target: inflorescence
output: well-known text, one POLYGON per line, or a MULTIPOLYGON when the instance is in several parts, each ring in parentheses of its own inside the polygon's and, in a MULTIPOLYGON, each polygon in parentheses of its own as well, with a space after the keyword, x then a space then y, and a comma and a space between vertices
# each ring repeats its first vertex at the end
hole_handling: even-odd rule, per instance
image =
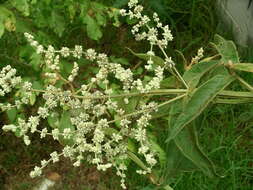
MULTIPOLYGON (((147 53, 150 57, 144 67, 153 75, 149 81, 144 82, 142 78, 137 78, 129 68, 125 69, 121 64, 111 62, 106 54, 102 53, 98 53, 93 49, 83 50, 82 46, 76 45, 74 49, 63 47, 59 50, 50 45, 46 48, 38 43, 31 34, 25 33, 26 38, 32 47, 44 58, 43 66, 43 73, 49 82, 46 85, 45 90, 37 90, 32 87, 32 83, 23 81, 21 78, 16 76, 16 70, 8 66, 2 69, 0 76, 0 96, 4 96, 13 89, 20 89, 23 93, 21 100, 16 100, 13 105, 1 103, 0 108, 3 110, 7 110, 13 107, 19 107, 24 104, 29 104, 29 98, 32 93, 38 93, 42 95, 44 104, 39 107, 36 115, 30 116, 27 120, 19 118, 17 124, 4 125, 2 130, 7 131, 18 132, 19 136, 23 138, 25 145, 31 144, 29 133, 39 133, 42 139, 49 135, 55 140, 70 140, 64 146, 62 152, 54 152, 50 154, 50 159, 41 161, 41 165, 34 168, 30 175, 32 177, 40 176, 43 170, 50 162, 54 163, 59 161, 61 156, 69 158, 73 161, 73 166, 78 167, 84 161, 96 165, 97 169, 104 171, 113 166, 116 170, 116 174, 121 177, 121 187, 126 189, 125 182, 127 166, 125 160, 128 159, 128 139, 134 139, 138 144, 138 153, 140 157, 145 162, 147 167, 138 169, 136 173, 143 174, 150 173, 153 167, 157 164, 156 155, 151 149, 147 134, 147 127, 151 118, 151 112, 157 111, 159 104, 144 98, 136 107, 134 113, 129 113, 119 103, 119 99, 113 97, 118 93, 110 86, 109 76, 114 78, 121 84, 120 91, 126 94, 133 92, 143 94, 160 88, 161 81, 164 79, 164 71, 167 67, 173 71, 175 65, 171 58, 167 56, 164 49, 173 38, 169 26, 163 26, 155 12, 153 15, 153 22, 156 26, 150 26, 151 19, 147 16, 142 14, 143 7, 139 5, 137 0, 131 0, 128 4, 130 10, 121 10, 120 13, 124 16, 128 16, 132 19, 137 19, 138 23, 134 25, 131 31, 137 40, 148 40, 151 48, 147 53), (61 58, 73 57, 76 59, 84 58, 96 64, 99 69, 96 75, 77 89, 73 88, 73 84, 80 71, 78 61, 73 63, 73 68, 69 76, 65 79, 61 74, 61 68, 60 70, 61 58), (51 129, 48 127, 41 128, 40 123, 60 110, 63 112, 67 111, 69 118, 72 127, 66 128, 63 130, 56 128, 51 129), (152 50, 154 46, 158 46, 165 56, 164 66, 159 66, 154 64, 153 57, 156 53, 152 50), (64 82, 69 88, 59 88, 54 85, 60 80, 64 82), (105 89, 96 88, 98 84, 103 84, 105 89)), ((124 104, 127 105, 130 97, 122 95, 124 104)), ((174 73, 178 74, 174 69, 174 73)))

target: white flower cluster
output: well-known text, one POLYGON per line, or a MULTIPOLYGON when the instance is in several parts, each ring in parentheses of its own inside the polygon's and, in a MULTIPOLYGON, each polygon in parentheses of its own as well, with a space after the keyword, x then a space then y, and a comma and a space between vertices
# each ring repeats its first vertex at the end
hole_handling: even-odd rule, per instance
POLYGON ((194 63, 198 63, 204 56, 204 52, 203 48, 200 48, 198 51, 197 56, 196 56, 193 58, 192 59, 191 63, 194 64, 194 63))
MULTIPOLYGON (((45 58, 45 64, 47 68, 51 69, 51 75, 55 74, 56 79, 59 80, 60 73, 58 68, 60 63, 60 57, 64 57, 72 55, 78 58, 77 53, 79 56, 84 55, 84 58, 97 63, 99 70, 95 77, 91 79, 90 83, 82 85, 80 89, 75 92, 56 87, 49 84, 45 90, 41 91, 44 102, 44 106, 38 107, 38 114, 34 116, 30 116, 27 121, 19 118, 17 125, 6 125, 2 128, 6 131, 19 132, 19 136, 23 137, 24 143, 28 146, 31 142, 27 133, 40 132, 40 137, 44 138, 48 135, 52 136, 55 140, 63 139, 72 141, 71 145, 67 145, 63 148, 62 153, 53 152, 50 159, 42 162, 41 167, 36 166, 30 174, 32 178, 42 174, 42 169, 50 162, 57 162, 60 156, 68 157, 72 160, 75 167, 79 166, 83 160, 96 165, 98 170, 104 171, 111 167, 117 168, 116 174, 121 177, 121 186, 125 188, 125 180, 127 167, 124 160, 128 159, 127 153, 128 149, 128 138, 132 138, 139 142, 141 151, 137 152, 143 156, 149 169, 137 171, 138 173, 145 174, 150 173, 152 168, 156 163, 155 154, 151 152, 146 133, 146 127, 151 117, 150 112, 155 110, 156 105, 152 103, 144 103, 136 108, 136 114, 128 116, 123 108, 118 104, 117 99, 113 100, 114 91, 110 86, 108 77, 113 75, 121 84, 121 90, 127 94, 133 90, 144 93, 154 89, 158 89, 163 78, 163 68, 159 66, 155 68, 153 77, 147 82, 140 79, 134 79, 134 74, 130 69, 126 69, 117 63, 110 62, 106 54, 101 54, 90 48, 84 52, 78 52, 83 48, 77 48, 73 51, 65 47, 58 51, 51 46, 45 50, 40 52, 45 58), (70 124, 74 127, 61 130, 57 128, 51 129, 39 127, 40 121, 46 119, 51 113, 56 112, 60 107, 63 111, 67 109, 70 114, 70 124), (100 83, 106 84, 106 88, 103 92, 95 87, 100 83), (116 120, 120 121, 119 128, 114 129, 116 120), (132 124, 132 119, 137 120, 137 126, 132 124), (111 116, 111 114, 117 116, 116 118, 111 116), (75 56, 72 52, 76 52, 75 56), (113 133, 108 132, 113 130, 113 133)), ((75 62, 71 73, 67 80, 63 79, 63 81, 68 81, 68 84, 73 82, 78 73, 79 68, 76 62, 75 62)), ((22 88, 24 92, 28 94, 33 91, 37 92, 29 82, 23 82, 22 88)), ((33 46, 38 48, 40 45, 33 40, 33 46)), ((129 101, 127 97, 123 97, 126 105, 129 101)), ((31 35, 27 35, 32 39, 31 35)))
POLYGON ((11 68, 11 67, 12 66, 8 65, 2 69, 0 73, 0 96, 5 96, 5 94, 10 93, 12 89, 16 87, 16 85, 20 84, 21 82, 21 77, 14 76, 16 75, 16 69, 11 68))
POLYGON ((170 30, 168 25, 163 26, 163 24, 161 23, 157 13, 153 13, 153 20, 156 25, 156 27, 150 27, 149 22, 150 24, 151 20, 147 15, 142 14, 143 10, 143 6, 139 5, 138 4, 138 0, 130 0, 127 6, 131 9, 129 10, 121 9, 120 12, 122 16, 129 16, 131 20, 132 19, 136 19, 140 21, 135 25, 133 27, 131 31, 132 31, 133 35, 135 35, 136 40, 147 40, 153 45, 157 45, 166 48, 168 44, 168 42, 173 40, 173 37, 170 30), (162 38, 158 37, 161 33, 162 38), (145 28, 147 29, 145 32, 145 28))
POLYGON ((142 14, 143 10, 143 6, 142 6, 138 4, 138 0, 130 0, 128 4, 129 9, 131 10, 121 9, 120 12, 122 16, 129 16, 130 19, 137 19, 138 23, 133 26, 131 31, 137 41, 145 40, 149 41, 150 45, 150 49, 147 53, 150 57, 145 68, 148 70, 152 70, 152 66, 154 62, 151 57, 155 56, 155 54, 153 50, 153 46, 158 46, 161 50, 165 57, 165 65, 169 68, 170 68, 174 67, 174 63, 171 59, 166 53, 164 49, 167 48, 169 42, 173 40, 173 36, 170 29, 168 25, 165 25, 165 26, 161 23, 157 13, 154 13, 152 19, 150 18, 146 15, 142 14))
MULTIPOLYGON (((29 42, 44 59, 44 63, 41 72, 51 80, 46 85, 45 90, 37 90, 32 88, 32 84, 28 82, 23 82, 21 87, 26 95, 20 104, 28 102, 25 98, 32 93, 41 93, 44 105, 38 108, 37 115, 30 116, 27 120, 19 118, 16 125, 4 125, 3 130, 7 131, 18 132, 19 136, 23 137, 24 142, 27 146, 31 143, 28 134, 38 132, 41 138, 45 138, 48 134, 55 140, 67 142, 64 147, 61 153, 54 152, 50 154, 51 159, 41 161, 41 167, 36 166, 30 174, 32 178, 42 174, 42 169, 47 166, 50 162, 58 162, 61 156, 69 158, 73 161, 73 166, 78 167, 84 162, 88 162, 96 165, 98 170, 104 171, 113 166, 116 170, 116 174, 121 177, 121 187, 126 189, 125 182, 127 166, 125 160, 128 159, 128 142, 129 138, 134 139, 138 144, 138 153, 140 157, 146 165, 146 169, 136 170, 140 174, 149 174, 157 162, 148 140, 147 133, 147 127, 152 117, 151 112, 156 112, 159 105, 146 99, 138 104, 132 113, 128 113, 127 106, 131 100, 128 94, 135 93, 144 94, 160 88, 160 85, 164 77, 164 70, 166 66, 154 66, 153 58, 155 54, 153 50, 153 46, 159 46, 165 56, 165 63, 171 67, 174 67, 174 62, 166 54, 164 49, 173 38, 170 30, 168 26, 163 26, 160 22, 157 14, 153 14, 153 19, 156 24, 156 28, 149 26, 150 18, 142 14, 143 7, 138 4, 138 0, 130 0, 128 5, 131 10, 121 10, 122 15, 127 15, 140 21, 133 27, 132 32, 135 36, 137 40, 145 39, 149 41, 151 45, 151 49, 147 53, 150 58, 145 66, 151 76, 147 80, 142 77, 137 76, 129 68, 125 68, 119 63, 111 62, 107 55, 103 53, 98 53, 93 49, 83 50, 82 46, 76 45, 73 50, 67 47, 62 47, 59 51, 50 45, 46 49, 37 42, 31 34, 25 33, 25 36, 29 42), (60 74, 61 58, 66 58, 71 56, 77 59, 83 58, 97 64, 98 71, 94 77, 83 82, 78 89, 74 88, 79 85, 75 80, 78 75, 79 69, 78 63, 74 62, 72 71, 66 79, 60 74), (63 119, 64 122, 58 122, 53 129, 40 126, 41 121, 46 120, 49 116, 53 117, 54 113, 62 113, 61 118, 55 116, 58 120, 63 119), (117 91, 110 83, 112 77, 117 83, 117 91), (66 84, 62 87, 54 85, 59 80, 66 84), (142 30, 144 27, 148 31, 142 30), (67 126, 64 129, 62 125, 67 126), (162 35, 162 39, 158 38, 162 35), (97 86, 105 86, 101 88, 97 86)), ((9 67, 2 70, 0 76, 0 85, 3 89, 3 95, 8 92, 17 84, 21 82, 21 78, 14 78, 16 71, 9 67)))

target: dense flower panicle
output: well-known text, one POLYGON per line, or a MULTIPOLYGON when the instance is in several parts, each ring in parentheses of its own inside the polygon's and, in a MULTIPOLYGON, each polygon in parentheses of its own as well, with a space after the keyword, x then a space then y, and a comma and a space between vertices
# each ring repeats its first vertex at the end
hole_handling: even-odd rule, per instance
MULTIPOLYGON (((40 93, 44 104, 39 107, 37 113, 30 116, 27 120, 19 118, 16 125, 6 125, 2 128, 6 131, 18 132, 27 146, 31 143, 28 134, 38 132, 42 139, 49 135, 55 140, 63 140, 68 142, 60 153, 54 152, 50 154, 50 160, 41 160, 41 167, 36 166, 30 174, 31 177, 36 177, 42 175, 42 169, 47 166, 50 162, 58 162, 61 156, 69 158, 73 161, 73 166, 78 167, 84 161, 96 165, 98 170, 105 171, 109 168, 114 167, 117 175, 121 177, 121 184, 122 188, 126 188, 125 182, 127 166, 125 160, 128 159, 128 138, 134 139, 138 145, 138 153, 148 168, 135 171, 140 174, 148 174, 156 164, 156 155, 151 149, 147 134, 147 128, 150 124, 152 118, 151 113, 157 111, 159 105, 157 103, 148 101, 140 101, 133 112, 129 114, 127 108, 131 103, 131 99, 128 95, 116 98, 118 96, 122 96, 118 92, 127 94, 133 92, 143 94, 160 88, 160 84, 164 78, 164 71, 167 67, 171 68, 175 65, 171 58, 166 55, 164 49, 173 38, 169 26, 161 24, 158 14, 154 13, 152 18, 142 14, 143 10, 142 6, 138 4, 138 0, 130 0, 128 4, 130 10, 120 10, 122 15, 138 20, 138 24, 134 25, 131 31, 137 40, 148 40, 150 43, 150 50, 146 53, 149 57, 144 67, 151 76, 148 80, 135 74, 130 68, 126 68, 118 63, 112 62, 106 54, 97 52, 93 49, 83 50, 83 46, 77 45, 73 48, 63 47, 57 51, 51 44, 46 48, 39 44, 31 34, 26 33, 24 34, 31 46, 35 48, 36 52, 42 56, 44 60, 42 64, 42 75, 47 77, 49 81, 45 82, 45 90, 37 90, 32 88, 32 83, 28 82, 22 82, 21 78, 15 76, 16 70, 8 66, 2 69, 0 73, 0 96, 4 96, 19 84, 25 95, 21 100, 15 102, 14 106, 16 106, 29 103, 29 98, 32 93, 40 93), (71 56, 77 59, 85 58, 98 66, 98 72, 90 79, 85 81, 81 84, 76 81, 81 65, 78 61, 74 63, 69 75, 64 78, 61 74, 61 60, 71 56), (155 57, 154 46, 158 46, 165 55, 164 66, 159 66, 155 64, 154 55, 155 57), (49 126, 53 125, 53 130, 44 126, 38 126, 50 117, 56 119, 49 126), (116 91, 110 83, 112 77, 118 86, 116 91), (68 117, 62 114, 60 119, 57 113, 67 113, 68 117), (62 88, 57 82, 63 83, 62 88), (156 25, 154 27, 151 22, 156 25)), ((0 106, 12 107, 13 105, 5 104, 0 106)), ((199 51, 198 56, 200 57, 204 53, 199 51)))

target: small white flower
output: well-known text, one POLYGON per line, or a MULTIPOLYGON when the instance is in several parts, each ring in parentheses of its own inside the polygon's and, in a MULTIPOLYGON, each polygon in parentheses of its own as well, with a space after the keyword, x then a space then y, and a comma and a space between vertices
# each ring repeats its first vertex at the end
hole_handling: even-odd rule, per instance
POLYGON ((53 162, 54 163, 59 161, 59 156, 57 152, 55 150, 54 152, 50 154, 51 158, 53 162))
POLYGON ((47 134, 48 130, 47 132, 47 128, 43 128, 45 129, 42 129, 40 136, 41 138, 45 138, 47 134))
POLYGON ((30 177, 33 178, 40 176, 42 173, 42 171, 40 167, 36 166, 35 166, 34 170, 30 172, 30 177))

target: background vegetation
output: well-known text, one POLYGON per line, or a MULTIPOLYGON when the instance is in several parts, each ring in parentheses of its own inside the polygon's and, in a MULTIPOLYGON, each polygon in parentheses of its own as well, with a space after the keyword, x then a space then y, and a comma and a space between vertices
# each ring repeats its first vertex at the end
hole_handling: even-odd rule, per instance
MULTIPOLYGON (((118 55, 115 60, 125 63, 134 59, 129 53, 126 47, 133 49, 137 52, 144 52, 145 44, 137 44, 130 35, 128 24, 132 23, 128 20, 121 19, 118 15, 117 9, 126 6, 127 0, 102 0, 92 1, 66 0, 62 1, 40 0, 0 0, 0 69, 9 64, 18 69, 18 73, 34 81, 40 81, 39 68, 41 59, 29 46, 24 39, 23 32, 33 33, 38 41, 44 45, 52 44, 57 47, 65 46, 72 47, 77 44, 87 47, 92 47, 99 51, 103 51, 111 55, 118 55), (128 57, 127 61, 121 57, 128 57)), ((200 143, 209 156, 218 167, 218 169, 225 177, 210 179, 198 171, 180 175, 173 179, 173 188, 180 190, 188 189, 197 190, 211 190, 215 189, 238 190, 251 190, 253 185, 253 132, 252 128, 253 116, 253 105, 229 106, 221 105, 203 113, 198 120, 200 143)), ((183 62, 181 57, 177 50, 185 55, 188 63, 200 47, 205 47, 207 54, 212 53, 209 43, 217 32, 218 19, 214 13, 215 0, 186 0, 182 1, 168 0, 142 0, 148 13, 155 11, 159 14, 163 22, 170 25, 175 39, 168 48, 168 52, 179 63, 183 62)), ((47 138, 46 147, 35 134, 32 140, 36 143, 28 147, 23 144, 22 139, 18 139, 14 135, 3 133, 0 129, 0 189, 24 190, 33 187, 40 179, 30 179, 28 173, 41 159, 46 157, 55 149, 61 146, 47 138)), ((67 159, 51 167, 45 172, 58 172, 61 176, 61 181, 58 185, 57 189, 66 189, 87 190, 91 189, 106 190, 119 188, 118 178, 114 176, 112 172, 98 173, 95 168, 84 166, 80 168, 73 168, 67 159)), ((129 177, 129 189, 138 189, 148 190, 155 189, 147 181, 131 173, 129 177)), ((0 126, 11 118, 0 112, 0 126)), ((85 70, 88 76, 94 74, 91 65, 85 70)), ((252 60, 253 57, 245 56, 243 60, 252 60)), ((252 83, 252 75, 245 78, 252 83)), ((7 99, 0 99, 1 102, 7 99)))

